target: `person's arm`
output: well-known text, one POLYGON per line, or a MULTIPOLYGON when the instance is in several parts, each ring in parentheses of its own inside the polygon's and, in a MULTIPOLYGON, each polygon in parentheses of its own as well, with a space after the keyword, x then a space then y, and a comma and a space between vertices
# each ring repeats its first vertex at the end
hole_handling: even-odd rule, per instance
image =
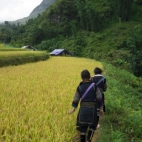
POLYGON ((74 112, 78 106, 78 104, 80 100, 80 96, 77 90, 74 96, 73 102, 72 103, 72 107, 73 107, 68 113, 70 114, 74 112))
POLYGON ((104 82, 103 88, 102 88, 104 92, 107 90, 107 86, 106 79, 105 77, 103 84, 104 82))
POLYGON ((69 114, 73 113, 76 109, 77 108, 73 108, 67 113, 69 114))

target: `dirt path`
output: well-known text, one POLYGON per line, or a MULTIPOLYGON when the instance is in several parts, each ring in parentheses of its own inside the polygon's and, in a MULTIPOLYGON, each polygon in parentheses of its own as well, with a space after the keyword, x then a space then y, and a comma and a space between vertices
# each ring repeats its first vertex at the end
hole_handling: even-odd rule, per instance
MULTIPOLYGON (((96 130, 94 134, 91 142, 97 142, 98 139, 101 133, 101 129, 100 128, 96 130)), ((74 137, 72 142, 80 142, 80 139, 79 141, 80 137, 80 134, 78 132, 75 137, 74 137)), ((100 118, 99 124, 101 125, 102 118, 100 118)))
MULTIPOLYGON (((99 129, 95 131, 95 134, 94 134, 91 142, 97 142, 97 140, 100 135, 100 130, 99 129)), ((73 139, 72 142, 80 142, 80 139, 79 141, 80 137, 80 134, 78 132, 73 139)))
POLYGON ((97 140, 99 136, 99 130, 96 130, 92 140, 92 142, 97 142, 97 140))
MULTIPOLYGON (((99 138, 101 131, 100 133, 100 128, 96 130, 92 139, 92 142, 97 142, 98 137, 99 138)), ((100 117, 99 123, 101 126, 101 122, 104 118, 105 117, 100 117)))

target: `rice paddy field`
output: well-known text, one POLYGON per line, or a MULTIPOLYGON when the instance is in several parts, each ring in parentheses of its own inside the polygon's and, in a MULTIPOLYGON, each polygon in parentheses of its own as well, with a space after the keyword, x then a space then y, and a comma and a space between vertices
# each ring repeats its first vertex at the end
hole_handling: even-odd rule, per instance
POLYGON ((46 61, 43 61, 16 66, 11 66, 0 68, 0 125, 0 142, 71 142, 76 132, 75 128, 77 111, 69 116, 67 112, 71 109, 71 105, 74 94, 77 86, 81 80, 80 76, 80 72, 84 69, 88 69, 93 77, 93 69, 98 66, 98 67, 103 68, 101 63, 90 59, 69 57, 52 57, 46 61))
POLYGON ((0 52, 3 51, 26 51, 26 49, 19 48, 15 48, 8 45, 0 44, 0 52))
POLYGON ((9 58, 22 57, 36 56, 46 55, 47 53, 44 51, 22 51, 24 52, 18 51, 2 51, 4 52, 0 52, 0 58, 9 58))

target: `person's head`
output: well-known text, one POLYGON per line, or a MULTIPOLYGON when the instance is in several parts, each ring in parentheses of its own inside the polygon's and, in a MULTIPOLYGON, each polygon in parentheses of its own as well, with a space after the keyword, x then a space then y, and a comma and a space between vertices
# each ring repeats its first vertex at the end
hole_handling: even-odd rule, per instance
POLYGON ((97 74, 102 74, 102 69, 101 69, 98 67, 97 67, 94 69, 94 73, 97 74))
POLYGON ((81 76, 82 80, 88 79, 89 81, 90 77, 90 72, 89 71, 85 69, 85 71, 84 69, 81 73, 81 76))

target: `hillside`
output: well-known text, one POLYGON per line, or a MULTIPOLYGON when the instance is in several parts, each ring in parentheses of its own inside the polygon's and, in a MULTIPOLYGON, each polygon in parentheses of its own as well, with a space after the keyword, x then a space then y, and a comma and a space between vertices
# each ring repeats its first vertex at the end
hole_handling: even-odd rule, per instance
POLYGON ((40 5, 39 4, 36 8, 35 7, 31 13, 30 12, 29 18, 33 17, 33 18, 38 16, 38 14, 40 14, 46 10, 49 6, 55 2, 55 0, 43 0, 40 5))
POLYGON ((49 6, 55 2, 55 0, 43 0, 40 5, 39 5, 33 9, 29 16, 27 17, 22 18, 15 21, 9 21, 12 23, 16 23, 25 24, 26 22, 27 21, 32 18, 36 18, 38 15, 43 13, 49 6))
MULTIPOLYGON (((57 0, 40 15, 36 19, 31 19, 24 25, 10 25, 10 23, 5 23, 5 26, 0 26, 0 42, 6 43, 16 47, 20 47, 24 45, 31 45, 41 50, 46 50, 49 52, 56 48, 63 48, 67 49, 72 52, 76 56, 89 58, 98 60, 108 62, 120 68, 124 68, 134 73, 138 77, 142 75, 142 68, 138 65, 142 66, 140 62, 142 51, 142 24, 142 16, 141 18, 142 10, 142 5, 140 0, 131 1, 125 0, 121 1, 115 0, 67 0, 57 0), (135 51, 139 50, 139 53, 135 51), (139 64, 135 64, 136 61, 139 64)), ((34 11, 36 14, 37 7, 34 11)), ((42 3, 40 6, 42 7, 42 3)))

